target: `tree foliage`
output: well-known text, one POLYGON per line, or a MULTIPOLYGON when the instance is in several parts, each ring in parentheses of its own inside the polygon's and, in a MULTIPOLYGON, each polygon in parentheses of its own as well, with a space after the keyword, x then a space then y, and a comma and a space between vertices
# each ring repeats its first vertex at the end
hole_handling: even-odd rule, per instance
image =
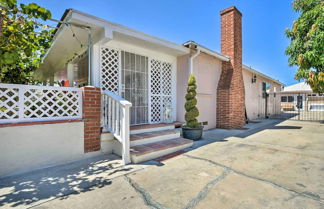
POLYGON ((298 66, 298 70, 295 76, 295 79, 300 80, 305 80, 310 85, 314 92, 323 93, 324 91, 324 20, 324 0, 295 0, 293 3, 293 9, 300 14, 299 18, 294 22, 292 28, 286 30, 286 36, 292 40, 286 50, 286 54, 289 55, 289 64, 298 66))
POLYGON ((42 57, 47 49, 50 47, 52 30, 47 26, 40 23, 39 21, 44 21, 51 18, 51 12, 48 10, 34 3, 26 4, 19 4, 18 6, 17 0, 0 0, 0 82, 7 83, 19 83, 23 84, 31 82, 33 73, 39 65, 42 57))
POLYGON ((187 93, 185 96, 186 101, 185 104, 185 108, 186 112, 185 114, 186 126, 191 128, 195 128, 200 127, 200 124, 199 124, 197 119, 195 119, 199 116, 199 112, 196 106, 197 105, 196 92, 197 87, 195 78, 193 74, 191 74, 188 81, 187 93))

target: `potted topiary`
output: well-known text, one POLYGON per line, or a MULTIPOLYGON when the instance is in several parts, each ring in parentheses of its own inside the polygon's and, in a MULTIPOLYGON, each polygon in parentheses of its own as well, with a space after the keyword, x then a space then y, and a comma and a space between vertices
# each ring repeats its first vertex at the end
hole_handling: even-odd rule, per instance
POLYGON ((186 123, 182 126, 182 129, 183 137, 189 139, 193 140, 197 140, 201 139, 202 135, 203 127, 198 121, 196 118, 199 116, 199 112, 196 106, 197 102, 196 95, 196 89, 197 87, 195 78, 193 74, 191 74, 188 81, 187 93, 185 97, 186 101, 185 106, 184 106, 186 111, 185 118, 186 123))

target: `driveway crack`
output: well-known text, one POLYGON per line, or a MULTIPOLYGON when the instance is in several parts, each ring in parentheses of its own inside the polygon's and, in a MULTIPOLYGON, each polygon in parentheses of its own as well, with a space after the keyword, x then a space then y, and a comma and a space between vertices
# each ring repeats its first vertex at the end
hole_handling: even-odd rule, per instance
POLYGON ((210 163, 223 168, 226 170, 228 170, 236 174, 249 178, 266 183, 278 188, 291 192, 297 195, 312 199, 322 204, 324 204, 323 199, 319 195, 307 192, 299 192, 294 190, 270 181, 260 178, 252 176, 249 175, 239 171, 232 168, 216 162, 208 159, 203 158, 190 155, 186 154, 183 154, 183 156, 187 156, 186 157, 198 160, 206 161, 210 163))
POLYGON ((185 209, 189 209, 193 208, 202 200, 206 197, 213 186, 217 184, 225 178, 231 171, 229 169, 225 169, 225 171, 219 176, 213 180, 208 183, 198 194, 195 198, 190 201, 184 208, 185 209))
POLYGON ((134 181, 126 175, 125 174, 124 178, 130 185, 131 186, 135 189, 135 191, 141 195, 146 205, 147 205, 151 208, 156 209, 168 209, 168 208, 159 203, 155 201, 152 197, 146 190, 142 188, 134 181))

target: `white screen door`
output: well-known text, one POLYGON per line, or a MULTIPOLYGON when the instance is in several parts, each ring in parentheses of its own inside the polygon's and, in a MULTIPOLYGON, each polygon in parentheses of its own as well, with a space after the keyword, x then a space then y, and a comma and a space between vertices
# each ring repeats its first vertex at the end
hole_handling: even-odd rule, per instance
POLYGON ((131 122, 130 120, 131 125, 146 124, 148 123, 148 57, 143 56, 132 53, 121 51, 121 96, 132 103, 131 112, 131 122))

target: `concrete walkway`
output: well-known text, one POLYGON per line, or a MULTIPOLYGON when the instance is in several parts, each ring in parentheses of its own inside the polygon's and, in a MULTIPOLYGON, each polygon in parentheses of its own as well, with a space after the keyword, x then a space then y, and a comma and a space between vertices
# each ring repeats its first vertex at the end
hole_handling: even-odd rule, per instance
POLYGON ((275 208, 324 208, 324 124, 306 122, 288 121, 281 122, 268 120, 262 123, 248 124, 249 130, 212 130, 204 133, 204 140, 195 143, 194 147, 179 156, 160 162, 153 161, 140 165, 120 166, 120 160, 113 155, 109 155, 21 175, 0 180, 0 207, 67 208, 170 208, 174 209, 181 208, 275 208))

